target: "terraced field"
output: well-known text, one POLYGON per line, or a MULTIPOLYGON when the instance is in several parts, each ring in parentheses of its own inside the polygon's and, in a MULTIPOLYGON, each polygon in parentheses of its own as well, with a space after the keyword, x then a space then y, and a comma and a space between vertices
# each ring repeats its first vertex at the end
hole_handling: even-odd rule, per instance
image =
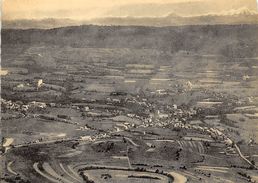
POLYGON ((55 182, 60 183, 93 182, 174 182, 178 183, 191 182, 195 183, 204 182, 252 182, 258 173, 256 165, 258 158, 256 109, 258 105, 257 84, 257 52, 254 51, 258 44, 254 38, 257 29, 256 25, 224 26, 193 26, 157 28, 151 27, 118 27, 86 26, 61 28, 50 30, 2 30, 3 44, 1 78, 1 132, 4 137, 1 158, 4 163, 1 181, 10 182, 55 182), (250 52, 232 57, 224 54, 223 50, 231 46, 233 51, 243 51, 249 45, 250 52), (186 36, 182 39, 182 45, 175 46, 174 38, 183 30, 186 36), (201 41, 198 46, 189 44, 193 40, 201 41), (214 31, 218 35, 207 39, 214 31), (94 36, 97 31, 100 37, 94 36), (143 39, 136 40, 139 35, 143 39), (215 48, 210 50, 210 44, 215 48), (105 36, 106 31, 109 36, 105 36))

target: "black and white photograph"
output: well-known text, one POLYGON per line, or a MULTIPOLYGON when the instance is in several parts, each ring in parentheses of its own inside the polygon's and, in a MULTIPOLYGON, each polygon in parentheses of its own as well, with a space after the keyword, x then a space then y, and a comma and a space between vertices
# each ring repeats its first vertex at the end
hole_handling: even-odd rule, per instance
POLYGON ((1 105, 0 140, 0 183, 258 183, 258 1, 253 0, 73 0, 1 0, 1 40, 0 95, 1 105))

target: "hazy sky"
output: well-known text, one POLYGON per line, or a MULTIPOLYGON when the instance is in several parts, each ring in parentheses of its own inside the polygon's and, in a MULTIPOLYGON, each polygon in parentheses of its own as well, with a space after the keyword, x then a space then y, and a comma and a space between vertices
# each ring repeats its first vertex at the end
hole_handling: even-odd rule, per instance
POLYGON ((245 6, 249 8, 256 8, 256 0, 2 0, 3 2, 3 14, 2 12, 3 19, 27 19, 58 18, 87 19, 89 19, 106 16, 151 16, 152 12, 154 16, 159 16, 162 14, 170 13, 170 10, 167 5, 177 4, 172 12, 180 14, 186 14, 187 11, 191 15, 200 12, 200 14, 209 10, 209 9, 219 11, 227 10, 233 8, 240 8, 245 6), (189 6, 192 7, 187 3, 199 3, 198 6, 192 8, 194 11, 189 10, 189 6), (204 2, 206 5, 201 6, 199 2, 204 2), (187 5, 188 9, 184 9, 187 5), (158 13, 155 13, 155 9, 156 9, 158 13), (141 9, 145 9, 142 12, 141 9), (143 5, 148 5, 146 7, 143 5))

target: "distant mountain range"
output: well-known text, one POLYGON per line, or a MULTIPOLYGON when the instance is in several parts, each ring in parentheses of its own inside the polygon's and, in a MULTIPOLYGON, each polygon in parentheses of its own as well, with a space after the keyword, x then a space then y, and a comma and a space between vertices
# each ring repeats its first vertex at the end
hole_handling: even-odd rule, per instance
POLYGON ((155 26, 159 26, 194 25, 205 25, 212 24, 210 25, 219 24, 258 24, 258 12, 251 10, 247 8, 240 8, 242 9, 232 10, 228 11, 217 14, 207 14, 192 16, 181 16, 174 13, 172 13, 166 16, 162 17, 126 17, 116 17, 102 18, 93 20, 94 24, 107 25, 134 25, 155 26))
POLYGON ((73 26, 86 24, 105 25, 122 25, 127 26, 131 25, 146 26, 156 26, 160 27, 165 26, 191 25, 204 25, 227 24, 258 24, 258 12, 247 8, 242 8, 240 9, 227 11, 219 13, 214 13, 192 16, 182 16, 172 13, 166 16, 160 17, 109 17, 94 19, 87 21, 79 21, 68 19, 54 19, 48 18, 50 19, 34 20, 3 20, 2 24, 3 28, 25 29, 34 28, 40 28, 45 29, 58 27, 73 26))
POLYGON ((103 17, 123 17, 127 16, 132 17, 160 17, 168 14, 174 12, 182 16, 193 16, 207 14, 213 12, 219 13, 222 11, 229 11, 232 9, 237 9, 245 7, 251 10, 257 10, 257 4, 256 0, 181 0, 171 0, 170 3, 160 3, 163 2, 170 2, 168 1, 156 1, 156 3, 143 3, 146 1, 139 1, 139 3, 129 4, 111 8, 109 11, 103 13, 103 17))
POLYGON ((2 20, 2 26, 3 28, 12 29, 33 29, 31 28, 40 29, 47 29, 59 27, 63 27, 75 25, 79 25, 83 24, 81 22, 70 19, 60 19, 49 18, 45 19, 41 19, 39 20, 35 19, 31 19, 13 20, 2 20))

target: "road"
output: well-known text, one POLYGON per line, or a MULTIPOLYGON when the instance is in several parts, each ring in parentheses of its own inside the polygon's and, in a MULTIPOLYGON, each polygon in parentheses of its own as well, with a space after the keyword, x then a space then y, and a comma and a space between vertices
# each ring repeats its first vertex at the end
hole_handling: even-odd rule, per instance
POLYGON ((203 166, 199 166, 194 169, 199 170, 201 170, 215 172, 223 173, 227 173, 228 168, 221 167, 217 167, 203 166))
POLYGON ((7 166, 7 170, 11 173, 15 175, 19 175, 14 171, 12 170, 11 166, 13 163, 13 161, 12 161, 8 163, 7 166))
POLYGON ((130 142, 133 146, 139 147, 139 145, 134 142, 133 141, 133 140, 127 137, 123 137, 130 142))
POLYGON ((242 153, 240 149, 237 145, 238 144, 234 144, 234 146, 236 149, 240 157, 250 165, 250 166, 255 168, 256 169, 258 168, 250 162, 242 153))
MULTIPOLYGON (((82 164, 78 164, 80 165, 76 165, 74 168, 78 169, 82 168, 91 167, 102 167, 106 169, 121 170, 129 171, 127 167, 111 166, 96 165, 82 164)), ((174 181, 173 183, 185 183, 187 182, 187 178, 184 176, 178 173, 174 172, 169 172, 169 173, 172 177, 173 175, 174 181)), ((155 171, 153 170, 146 170, 148 171, 146 172, 155 173, 155 171)))

